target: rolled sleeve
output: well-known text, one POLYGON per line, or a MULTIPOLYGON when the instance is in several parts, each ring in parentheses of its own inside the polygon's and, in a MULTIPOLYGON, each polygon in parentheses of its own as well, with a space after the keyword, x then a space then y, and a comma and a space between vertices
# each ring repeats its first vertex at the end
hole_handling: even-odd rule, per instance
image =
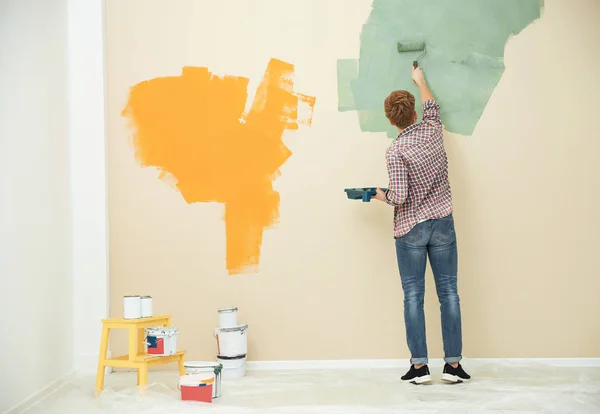
POLYGON ((435 127, 442 128, 442 123, 440 117, 440 104, 433 100, 427 100, 423 105, 423 122, 435 127))
POLYGON ((393 206, 400 206, 407 199, 407 169, 404 161, 399 154, 394 151, 389 151, 386 155, 386 162, 389 179, 388 191, 386 193, 386 199, 387 203, 393 206))

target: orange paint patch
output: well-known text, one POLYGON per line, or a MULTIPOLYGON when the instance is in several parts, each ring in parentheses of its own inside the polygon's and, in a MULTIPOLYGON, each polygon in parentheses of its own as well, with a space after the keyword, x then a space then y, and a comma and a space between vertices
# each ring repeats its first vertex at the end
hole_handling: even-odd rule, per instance
POLYGON ((278 176, 280 167, 292 154, 282 141, 284 129, 297 129, 299 123, 310 125, 316 98, 293 93, 294 65, 272 58, 258 88, 250 112, 244 114, 249 78, 227 76, 221 77, 215 76, 205 67, 184 67, 181 76, 158 78, 139 83, 131 89, 128 103, 122 114, 130 119, 134 128, 133 141, 137 162, 144 167, 157 167, 160 171, 159 177, 177 188, 187 203, 204 202, 224 202, 227 241, 226 266, 229 274, 257 272, 263 231, 277 222, 279 215, 279 193, 273 190, 273 180, 278 176), (298 111, 299 102, 307 109, 307 117, 299 120, 298 111))

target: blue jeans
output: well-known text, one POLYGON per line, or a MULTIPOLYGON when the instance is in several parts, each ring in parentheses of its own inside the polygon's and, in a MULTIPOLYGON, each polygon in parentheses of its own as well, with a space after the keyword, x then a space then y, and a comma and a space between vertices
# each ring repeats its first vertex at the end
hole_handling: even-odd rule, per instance
POLYGON ((457 276, 458 258, 456 237, 453 217, 451 213, 450 215, 441 219, 433 219, 418 224, 407 234, 396 239, 396 248, 398 263, 404 295, 404 312, 407 342, 411 355, 411 363, 415 365, 428 364, 424 307, 425 283, 425 271, 428 256, 434 276, 437 294, 441 307, 441 319, 445 360, 449 363, 459 362, 462 357, 462 336, 460 303, 457 288, 457 276))

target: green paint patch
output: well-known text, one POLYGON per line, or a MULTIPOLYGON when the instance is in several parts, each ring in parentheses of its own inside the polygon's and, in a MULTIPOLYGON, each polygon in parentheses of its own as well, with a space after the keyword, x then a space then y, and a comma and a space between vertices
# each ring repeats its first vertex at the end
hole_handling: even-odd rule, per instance
POLYGON ((391 91, 399 89, 409 90, 418 97, 416 88, 409 75, 413 60, 419 57, 421 52, 398 52, 398 42, 409 43, 422 42, 426 43, 426 54, 419 61, 425 72, 432 93, 440 103, 442 120, 447 130, 464 135, 471 135, 505 69, 503 59, 505 45, 510 36, 515 35, 541 16, 544 0, 374 0, 371 13, 361 32, 359 59, 339 59, 337 68, 338 80, 338 111, 357 110, 361 131, 385 132, 392 138, 398 133, 390 125, 383 112, 383 101, 391 91))
POLYGON ((358 60, 352 59, 338 59, 337 70, 338 94, 338 110, 341 111, 356 110, 356 105, 352 89, 352 83, 358 76, 358 60))

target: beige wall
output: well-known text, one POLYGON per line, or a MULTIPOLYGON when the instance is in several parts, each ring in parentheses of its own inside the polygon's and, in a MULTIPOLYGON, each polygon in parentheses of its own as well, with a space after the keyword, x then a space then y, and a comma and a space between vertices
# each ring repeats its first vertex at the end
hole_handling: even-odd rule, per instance
MULTIPOLYGON (((383 134, 361 133, 355 113, 337 112, 336 59, 358 55, 358 34, 369 11, 371 1, 305 1, 243 1, 233 10, 226 1, 107 1, 107 46, 109 146, 111 315, 121 316, 123 294, 153 294, 156 313, 171 313, 190 358, 213 359, 216 351, 211 332, 217 324, 217 307, 239 305, 241 321, 249 323, 249 359, 256 360, 399 358, 409 357, 404 337, 401 288, 391 233, 391 210, 383 205, 345 200, 343 187, 387 184, 383 153, 390 142, 383 134), (183 65, 207 66, 217 72, 250 77, 253 91, 271 56, 296 64, 296 90, 317 97, 313 126, 286 133, 284 141, 293 153, 274 185, 281 195, 280 224, 264 234, 259 274, 227 276, 225 268, 225 236, 222 204, 186 204, 179 193, 158 179, 156 170, 140 168, 135 161, 125 121, 120 115, 130 86, 153 77, 179 74, 183 65), (340 15, 338 5, 348 8, 340 15)), ((547 0, 543 18, 507 42, 505 62, 507 68, 472 137, 447 135, 459 246, 459 277, 466 357, 600 357, 600 273, 597 262, 600 228, 597 216, 600 185, 600 134, 596 125, 600 106, 598 41, 600 37, 600 3, 594 0, 547 0)), ((438 306, 432 279, 428 273, 426 305, 430 357, 442 357, 438 306)), ((123 341, 116 341, 113 350, 124 351, 123 341)))

